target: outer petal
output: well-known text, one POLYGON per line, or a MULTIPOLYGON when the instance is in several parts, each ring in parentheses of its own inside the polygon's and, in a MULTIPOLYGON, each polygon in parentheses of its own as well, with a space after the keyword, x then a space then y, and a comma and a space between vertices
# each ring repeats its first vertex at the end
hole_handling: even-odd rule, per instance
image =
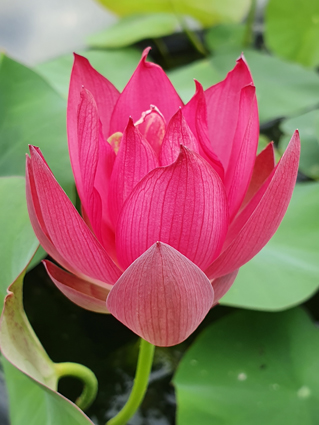
POLYGON ((107 288, 107 284, 103 287, 82 279, 61 269, 49 261, 43 261, 45 267, 51 279, 62 293, 74 303, 83 308, 92 311, 100 313, 109 313, 106 307, 106 299, 110 291, 111 287, 107 288))
POLYGON ((242 201, 241 209, 243 209, 253 197, 257 192, 269 176, 275 167, 275 159, 273 143, 269 143, 266 148, 265 148, 260 152, 255 161, 252 177, 247 191, 243 203, 242 201))
POLYGON ((91 281, 97 281, 111 284, 115 282, 121 273, 86 225, 54 177, 37 148, 30 146, 31 158, 27 160, 27 197, 29 213, 34 230, 44 249, 63 266, 81 278, 86 278, 91 281))
POLYGON ((224 276, 217 278, 212 281, 212 285, 214 289, 214 302, 213 306, 217 305, 219 301, 228 291, 234 282, 237 276, 239 270, 236 270, 224 276))
POLYGON ((151 105, 155 105, 161 111, 167 122, 177 110, 183 104, 181 100, 170 81, 161 67, 153 63, 146 62, 146 58, 150 48, 146 48, 143 53, 142 58, 133 75, 121 94, 115 107, 112 117, 110 130, 112 134, 118 131, 122 132, 126 125, 129 117, 131 116, 134 122, 140 118, 143 112, 148 110, 151 105))
POLYGON ((213 150, 217 155, 223 165, 225 170, 227 170, 231 155, 238 119, 241 89, 253 82, 249 69, 243 57, 241 57, 233 70, 229 72, 225 80, 211 87, 205 91, 205 95, 207 104, 208 130, 209 138, 211 141, 213 150))
POLYGON ((195 80, 196 92, 192 99, 184 106, 183 113, 191 130, 196 137, 199 143, 199 151, 202 157, 206 159, 216 171, 223 180, 224 176, 224 167, 215 153, 212 148, 208 133, 207 114, 207 106, 204 91, 202 86, 199 82, 195 80))
POLYGON ((109 206, 113 223, 115 226, 122 207, 125 201, 139 181, 151 170, 158 166, 158 162, 154 151, 134 125, 131 118, 124 132, 112 174, 110 183, 109 206))
POLYGON ((141 337, 153 344, 160 346, 170 346, 178 344, 187 338, 198 326, 207 314, 213 303, 214 293, 210 282, 201 270, 194 264, 180 253, 168 245, 158 242, 153 245, 132 264, 124 273, 112 289, 107 300, 107 306, 110 312, 120 321, 141 337))
POLYGON ((224 240, 228 225, 227 201, 223 185, 219 177, 215 171, 205 160, 195 153, 182 146, 181 151, 175 163, 169 166, 155 169, 148 174, 135 188, 123 207, 118 223, 116 233, 116 242, 117 254, 120 265, 125 269, 157 240, 167 243, 182 253, 202 269, 206 268, 219 253, 224 240))
POLYGON ((274 234, 278 227, 286 211, 291 198, 297 175, 300 152, 300 142, 298 130, 293 136, 283 156, 271 175, 254 197, 232 224, 229 230, 229 234, 222 253, 209 268, 205 272, 209 278, 215 278, 229 273, 237 269, 247 262, 258 253, 274 234))
POLYGON ((199 152, 198 143, 194 135, 190 129, 182 113, 181 109, 179 109, 169 122, 165 136, 162 144, 162 148, 160 156, 160 164, 164 166, 171 164, 175 162, 180 152, 180 144, 197 153, 199 152))
POLYGON ((67 126, 68 140, 71 163, 77 187, 80 193, 82 190, 81 168, 79 154, 77 126, 77 120, 78 106, 80 102, 80 93, 83 86, 91 92, 97 104, 98 114, 101 118, 103 126, 103 132, 105 140, 109 135, 109 124, 111 115, 115 104, 120 94, 115 87, 92 67, 86 58, 75 54, 74 57, 74 64, 72 69, 69 92, 67 112, 67 126))
POLYGON ((235 216, 243 200, 249 184, 253 171, 257 150, 259 134, 259 126, 257 104, 254 86, 250 85, 245 87, 241 90, 239 105, 238 121, 232 149, 230 161, 225 176, 225 185, 228 198, 230 217, 230 221, 235 216))

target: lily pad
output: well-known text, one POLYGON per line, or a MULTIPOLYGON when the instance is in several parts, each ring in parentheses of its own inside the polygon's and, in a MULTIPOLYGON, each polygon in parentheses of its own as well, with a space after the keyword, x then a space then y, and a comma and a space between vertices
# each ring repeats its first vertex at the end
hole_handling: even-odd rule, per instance
POLYGON ((93 47, 114 48, 118 48, 131 45, 141 40, 149 38, 156 38, 172 34, 180 27, 177 17, 172 13, 160 13, 158 14, 132 15, 123 18, 113 25, 102 31, 89 37, 88 40, 88 44, 93 47))
POLYGON ((208 425, 214 424, 241 425, 280 425, 284 424, 297 425, 317 425, 319 414, 318 400, 319 396, 319 382, 317 378, 319 366, 319 331, 302 309, 298 308, 280 313, 266 313, 243 311, 237 312, 222 319, 205 329, 188 351, 180 363, 174 382, 176 387, 178 407, 177 412, 177 425, 191 425, 195 424, 208 425))
POLYGON ((174 0, 174 3, 170 0, 117 0, 116 2, 112 0, 99 0, 100 3, 108 9, 121 16, 124 16, 141 13, 155 13, 162 12, 177 13, 191 16, 201 22, 204 26, 208 26, 216 24, 220 22, 239 22, 245 17, 248 12, 251 2, 250 0, 226 0, 222 1, 214 0, 174 0))
POLYGON ((220 304, 260 310, 272 311, 282 310, 301 303, 310 297, 319 288, 319 228, 318 224, 319 210, 319 183, 297 184, 287 212, 277 232, 266 246, 249 262, 241 268, 235 282, 227 294, 221 299, 220 304))
POLYGON ((3 55, 0 67, 0 90, 1 94, 0 105, 0 132, 1 136, 0 151, 0 176, 19 175, 23 176, 25 172, 25 155, 28 150, 28 144, 39 146, 58 180, 70 197, 74 197, 74 182, 69 159, 67 143, 65 118, 66 114, 66 103, 56 91, 34 71, 3 55))
POLYGON ((319 65, 319 46, 318 42, 319 36, 319 2, 312 0, 270 0, 266 8, 265 19, 265 40, 267 47, 279 56, 292 61, 298 62, 306 66, 313 67, 319 65))
POLYGON ((0 216, 0 256, 1 260, 0 277, 0 307, 2 310, 3 301, 6 295, 6 289, 20 274, 25 268, 37 249, 39 243, 34 234, 29 218, 26 204, 25 193, 25 179, 22 177, 2 177, 0 180, 0 197, 1 201, 0 216))
POLYGON ((284 135, 280 140, 279 148, 283 152, 287 146, 291 135, 293 131, 292 129, 298 128, 300 132, 301 144, 300 171, 310 178, 319 179, 319 110, 315 110, 305 114, 285 120, 280 124, 280 129, 283 131, 284 135))
MULTIPOLYGON (((118 90, 122 91, 135 69, 141 57, 141 52, 132 48, 126 48, 128 49, 100 51, 96 50, 83 51, 78 53, 86 57, 94 68, 101 73, 113 83, 118 90)), ((73 54, 67 54, 52 60, 38 64, 35 68, 38 73, 42 75, 61 96, 67 99, 69 86, 70 77, 73 61, 73 54)))
POLYGON ((66 425, 94 425, 87 416, 71 402, 56 392, 57 384, 57 377, 54 365, 44 350, 32 329, 24 312, 22 302, 22 289, 24 272, 22 273, 9 289, 1 319, 0 342, 2 353, 9 362, 4 362, 5 372, 10 404, 10 416, 12 425, 20 425, 24 423, 35 425, 49 425, 53 424, 66 425))

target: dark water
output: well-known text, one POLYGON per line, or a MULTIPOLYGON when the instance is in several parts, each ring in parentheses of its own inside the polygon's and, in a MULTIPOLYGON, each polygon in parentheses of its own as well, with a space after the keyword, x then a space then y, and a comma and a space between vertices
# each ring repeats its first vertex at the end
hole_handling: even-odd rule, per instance
MULTIPOLYGON (((139 341, 135 335, 112 316, 92 313, 82 309, 73 304, 59 292, 46 274, 44 268, 41 264, 26 275, 24 287, 24 301, 25 309, 32 326, 49 355, 54 362, 64 362, 69 361, 81 363, 93 370, 99 380, 99 390, 97 398, 87 413, 97 425, 103 424, 117 413, 124 404, 128 397, 132 386, 137 360, 139 341)), ((165 348, 156 348, 154 363, 147 394, 139 411, 130 421, 129 425, 174 425, 176 408, 174 387, 171 383, 171 379, 181 357, 196 335, 206 326, 218 318, 234 310, 230 308, 218 306, 212 310, 198 330, 186 342, 175 347, 165 348)), ((81 391, 81 384, 74 378, 63 378, 60 382, 59 391, 70 399, 75 400, 81 391)))

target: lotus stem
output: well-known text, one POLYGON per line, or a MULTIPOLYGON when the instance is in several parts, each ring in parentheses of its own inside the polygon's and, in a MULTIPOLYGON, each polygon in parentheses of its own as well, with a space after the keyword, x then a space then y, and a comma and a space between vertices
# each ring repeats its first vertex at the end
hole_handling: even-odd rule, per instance
POLYGON ((143 339, 141 339, 140 348, 136 372, 132 390, 128 400, 120 412, 114 417, 108 421, 106 425, 123 425, 127 424, 128 420, 134 415, 141 403, 144 397, 148 385, 149 377, 151 370, 153 361, 155 346, 151 344, 143 339))
POLYGON ((255 23, 256 8, 257 4, 256 0, 252 0, 250 9, 247 17, 246 24, 246 25, 243 42, 243 47, 249 47, 253 43, 254 21, 255 23))
POLYGON ((83 365, 75 363, 68 362, 66 363, 58 363, 54 365, 58 379, 67 376, 71 376, 80 379, 84 385, 83 390, 81 394, 77 399, 75 403, 80 409, 85 410, 92 404, 95 399, 97 393, 98 387, 98 382, 96 377, 94 373, 88 368, 83 365))

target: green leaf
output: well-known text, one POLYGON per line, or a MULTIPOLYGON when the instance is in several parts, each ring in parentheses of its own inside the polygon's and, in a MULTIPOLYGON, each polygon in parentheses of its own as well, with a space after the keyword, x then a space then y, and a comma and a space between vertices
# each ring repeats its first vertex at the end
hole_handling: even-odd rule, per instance
MULTIPOLYGON (((132 75, 141 57, 141 52, 132 48, 104 51, 94 51, 94 50, 78 52, 87 58, 94 67, 114 84, 118 90, 122 91, 128 81, 132 75)), ((55 89, 62 96, 66 99, 68 94, 69 83, 73 60, 73 56, 69 54, 57 58, 47 62, 42 63, 36 66, 36 71, 44 77, 55 89)))
POLYGON ((93 425, 89 418, 74 405, 57 393, 39 384, 21 372, 3 358, 2 363, 4 367, 6 382, 9 398, 9 406, 11 425, 21 425, 25 424, 40 425, 93 425))
POLYGON ((124 16, 141 13, 156 13, 160 12, 177 13, 191 16, 202 23, 205 27, 222 22, 240 22, 247 14, 250 6, 251 0, 223 0, 222 2, 218 0, 167 0, 117 0, 116 2, 112 0, 98 0, 102 5, 120 16, 124 16))
POLYGON ((28 150, 28 144, 32 144, 40 147, 49 165, 60 183, 68 194, 74 196, 74 181, 70 165, 66 136, 66 126, 65 122, 66 110, 66 102, 36 73, 30 69, 4 56, 1 63, 0 72, 0 135, 1 139, 0 148, 0 176, 25 175, 25 154, 28 150))
POLYGON ((4 361, 5 372, 9 396, 11 424, 16 425, 26 424, 39 425, 49 425, 53 424, 66 425, 94 425, 91 421, 72 403, 56 392, 57 384, 57 376, 54 364, 47 355, 33 331, 23 310, 22 298, 23 272, 10 287, 10 292, 6 298, 2 317, 0 333, 0 342, 2 353, 10 363, 4 361))
POLYGON ((215 68, 210 60, 204 59, 182 67, 173 70, 168 72, 167 73, 172 83, 182 99, 184 103, 188 102, 195 93, 195 86, 194 79, 198 80, 202 84, 205 89, 218 82, 222 79, 222 74, 215 68))
POLYGON ((134 15, 123 18, 118 22, 104 30, 98 33, 93 35, 88 38, 88 44, 94 47, 113 48, 118 48, 128 46, 144 39, 162 37, 174 33, 179 27, 179 22, 176 16, 171 13, 161 13, 157 14, 134 15))
MULTIPOLYGON (((244 54, 252 74, 256 88, 259 110, 260 119, 261 123, 284 117, 289 117, 293 115, 298 115, 318 105, 319 82, 319 78, 318 74, 311 70, 307 70, 297 64, 290 64, 278 58, 250 50, 245 50, 244 54)), ((214 66, 223 76, 234 67, 235 61, 238 56, 238 52, 231 53, 218 53, 212 60, 214 66)))
POLYGON ((22 290, 24 273, 21 273, 19 276, 9 288, 7 297, 6 297, 2 316, 0 332, 0 342, 2 354, 19 369, 43 384, 54 390, 57 388, 57 377, 55 371, 54 365, 41 345, 29 323, 23 308, 22 297, 22 290))
POLYGON ((319 110, 315 110, 299 116, 284 120, 280 125, 280 129, 283 131, 284 135, 280 140, 279 148, 283 152, 287 146, 291 135, 294 130, 291 130, 298 128, 300 132, 301 144, 300 171, 310 178, 319 179, 319 110))
POLYGON ((244 39, 246 30, 245 26, 241 24, 221 24, 213 27, 208 30, 205 35, 205 41, 209 49, 213 51, 221 51, 236 50, 240 54, 243 48, 244 39))
POLYGON ((271 49, 277 55, 290 60, 298 62, 306 66, 313 67, 319 65, 319 2, 312 0, 270 0, 266 8, 265 21, 265 40, 267 47, 271 49))
POLYGON ((1 201, 0 216, 0 256, 1 260, 0 277, 0 307, 2 310, 3 301, 6 294, 7 287, 17 278, 27 265, 36 251, 39 244, 34 234, 29 218, 26 204, 25 193, 25 179, 22 177, 2 177, 0 180, 0 197, 1 201))
POLYGON ((273 311, 285 309, 298 304, 309 298, 319 288, 319 228, 318 224, 319 210, 319 183, 304 183, 297 185, 287 212, 277 232, 266 246, 249 262, 240 269, 239 274, 234 284, 227 294, 221 299, 221 304, 246 308, 273 311))
POLYGON ((205 329, 188 351, 181 362, 174 380, 177 392, 177 425, 191 425, 195 424, 206 425, 284 425, 317 425, 319 414, 319 383, 318 379, 319 361, 319 331, 302 309, 294 309, 286 312, 276 314, 241 311, 224 318, 205 329))

